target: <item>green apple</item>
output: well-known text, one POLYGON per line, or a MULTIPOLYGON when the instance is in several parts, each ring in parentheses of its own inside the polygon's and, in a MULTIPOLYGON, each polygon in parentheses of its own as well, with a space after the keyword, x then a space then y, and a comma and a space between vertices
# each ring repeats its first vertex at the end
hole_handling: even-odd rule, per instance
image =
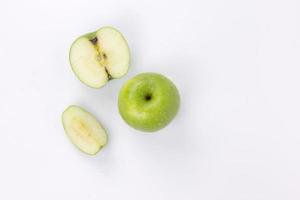
POLYGON ((143 131, 149 132, 153 132, 159 130, 163 128, 172 121, 178 110, 180 102, 180 98, 179 93, 175 85, 168 79, 164 76, 160 74, 154 73, 143 73, 138 75, 127 81, 121 89, 119 94, 118 103, 119 111, 123 119, 131 126, 136 129, 143 131))
POLYGON ((72 143, 80 150, 85 153, 90 155, 94 155, 107 144, 108 137, 105 130, 97 120, 97 119, 88 112, 82 108, 78 106, 72 105, 65 110, 62 115, 62 121, 66 134, 72 143))
POLYGON ((99 88, 103 86, 110 80, 115 78, 119 78, 123 76, 127 73, 129 67, 130 59, 130 53, 129 48, 127 42, 123 36, 119 31, 112 27, 103 27, 95 32, 89 33, 78 38, 72 45, 70 49, 69 56, 70 63, 73 70, 76 76, 85 84, 93 88, 99 88))

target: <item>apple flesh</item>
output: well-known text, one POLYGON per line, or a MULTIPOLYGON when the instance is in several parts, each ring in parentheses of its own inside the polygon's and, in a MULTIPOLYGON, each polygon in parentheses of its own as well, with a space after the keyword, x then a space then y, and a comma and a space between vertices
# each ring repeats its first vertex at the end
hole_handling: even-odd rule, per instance
POLYGON ((110 80, 114 78, 119 78, 123 76, 127 73, 129 67, 130 59, 130 53, 129 48, 127 42, 123 36, 119 31, 112 27, 101 27, 98 31, 84 35, 75 40, 70 49, 69 58, 71 66, 75 74, 82 82, 90 87, 95 88, 99 88, 103 86, 110 80))
POLYGON ((142 131, 151 132, 159 130, 163 128, 169 124, 175 116, 179 108, 180 100, 179 92, 174 84, 168 79, 161 74, 153 73, 143 73, 138 75, 127 81, 121 89, 119 95, 118 102, 119 112, 124 120, 131 126, 134 128, 142 131))
POLYGON ((96 118, 82 108, 78 106, 72 105, 65 110, 62 115, 62 121, 66 134, 70 140, 78 149, 87 154, 91 155, 95 155, 101 149, 106 145, 108 138, 106 132, 99 122, 98 122, 96 118))

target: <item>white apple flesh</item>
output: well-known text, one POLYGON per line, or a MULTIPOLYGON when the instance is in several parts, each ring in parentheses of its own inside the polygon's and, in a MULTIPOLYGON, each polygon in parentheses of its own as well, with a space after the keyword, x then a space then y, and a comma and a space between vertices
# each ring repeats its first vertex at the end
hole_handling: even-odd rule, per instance
POLYGON ((79 149, 83 152, 90 155, 95 155, 101 149, 106 145, 108 138, 105 130, 97 120, 96 118, 82 108, 78 106, 72 105, 65 110, 62 115, 62 121, 66 134, 73 144, 79 149))
POLYGON ((110 79, 119 78, 123 76, 127 73, 129 67, 130 59, 130 51, 127 42, 123 36, 119 31, 114 28, 110 27, 104 27, 95 32, 90 33, 80 37, 72 44, 69 55, 71 67, 78 78, 85 84, 93 88, 99 88, 105 85, 110 79))

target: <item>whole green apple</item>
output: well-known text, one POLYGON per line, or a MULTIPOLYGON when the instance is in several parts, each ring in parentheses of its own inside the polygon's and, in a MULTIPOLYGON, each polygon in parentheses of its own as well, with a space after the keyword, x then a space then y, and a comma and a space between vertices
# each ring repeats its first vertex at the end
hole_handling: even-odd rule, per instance
POLYGON ((159 130, 163 128, 172 121, 176 114, 178 110, 180 102, 180 98, 179 93, 175 85, 168 79, 164 76, 160 74, 156 73, 143 73, 138 75, 127 81, 121 89, 119 94, 118 103, 119 111, 123 119, 131 126, 136 129, 143 131, 149 132, 153 132, 159 130))

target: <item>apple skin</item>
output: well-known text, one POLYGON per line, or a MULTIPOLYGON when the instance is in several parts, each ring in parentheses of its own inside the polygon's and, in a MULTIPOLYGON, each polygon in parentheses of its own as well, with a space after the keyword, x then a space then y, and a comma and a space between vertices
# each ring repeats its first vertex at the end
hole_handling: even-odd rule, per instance
POLYGON ((149 73, 143 73, 136 76, 127 81, 123 86, 120 91, 118 101, 119 112, 123 119, 132 127, 138 130, 148 132, 152 132, 157 131, 165 127, 170 123, 177 113, 179 108, 180 102, 180 96, 178 91, 176 87, 169 79, 162 75, 157 73, 147 72, 149 73))

